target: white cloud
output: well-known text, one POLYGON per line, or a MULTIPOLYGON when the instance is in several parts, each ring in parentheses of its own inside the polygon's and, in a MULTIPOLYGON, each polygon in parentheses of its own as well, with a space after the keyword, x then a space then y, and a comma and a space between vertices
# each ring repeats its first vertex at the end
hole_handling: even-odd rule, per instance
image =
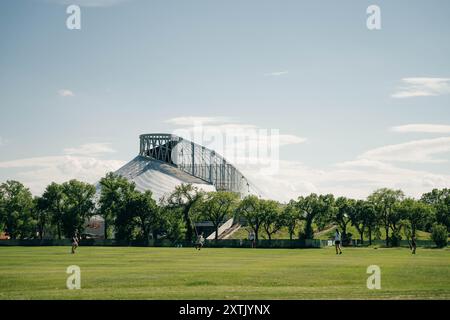
POLYGON ((73 92, 71 90, 67 89, 60 89, 58 92, 58 94, 62 97, 71 97, 75 96, 73 92))
POLYGON ((47 1, 58 4, 65 5, 69 5, 73 4, 78 5, 82 7, 108 7, 131 1, 132 0, 47 0, 47 1))
POLYGON ((71 179, 77 179, 91 183, 95 183, 108 172, 116 170, 126 163, 120 160, 109 160, 99 159, 98 156, 104 153, 109 153, 114 151, 107 143, 91 143, 75 148, 70 148, 64 149, 65 155, 26 158, 0 162, 0 170, 7 170, 9 176, 12 171, 17 171, 12 178, 20 181, 26 185, 34 194, 38 194, 42 193, 46 186, 52 182, 62 183, 71 179))
POLYGON ((446 94, 450 94, 450 78, 435 78, 417 77, 412 78, 403 78, 402 80, 403 86, 395 93, 391 95, 394 98, 404 98, 430 96, 434 96, 446 94))
POLYGON ((450 133, 450 125, 425 124, 409 124, 407 125, 395 126, 391 128, 391 131, 403 133, 450 133))
POLYGON ((201 118, 202 122, 198 121, 196 125, 189 121, 184 121, 184 119, 192 119, 195 117, 185 117, 182 122, 178 120, 169 122, 179 124, 189 123, 191 125, 175 130, 171 133, 197 143, 210 149, 215 151, 226 158, 230 162, 236 165, 255 164, 263 164, 272 171, 276 167, 279 160, 279 148, 283 146, 298 144, 306 142, 306 138, 301 137, 289 134, 281 134, 278 129, 266 129, 250 124, 227 122, 226 118, 201 118))
POLYGON ((361 155, 358 159, 365 159, 383 161, 392 162, 390 161, 399 162, 431 163, 447 162, 447 159, 437 159, 431 156, 439 154, 445 153, 450 151, 450 137, 440 137, 440 138, 417 140, 399 144, 389 145, 370 150, 361 155))
POLYGON ((110 143, 88 143, 75 148, 65 148, 63 152, 67 155, 74 155, 91 156, 95 156, 100 155, 106 153, 112 153, 117 152, 112 148, 110 143))
POLYGON ((296 198, 300 195, 306 195, 312 193, 324 194, 331 193, 337 196, 346 196, 362 200, 375 190, 384 187, 403 190, 407 196, 418 197, 434 188, 441 188, 448 187, 449 174, 436 174, 421 170, 406 169, 379 161, 361 159, 341 163, 322 169, 313 168, 296 161, 280 161, 279 171, 274 175, 262 174, 258 166, 247 165, 239 169, 263 192, 262 196, 276 199, 285 202, 296 198))
POLYGON ((274 72, 266 73, 263 75, 268 76, 279 76, 284 75, 289 73, 289 71, 278 71, 274 72))

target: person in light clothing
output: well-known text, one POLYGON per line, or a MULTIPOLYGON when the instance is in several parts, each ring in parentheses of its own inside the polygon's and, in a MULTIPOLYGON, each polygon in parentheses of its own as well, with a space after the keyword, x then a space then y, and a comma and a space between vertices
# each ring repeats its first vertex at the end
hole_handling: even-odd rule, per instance
POLYGON ((255 235, 253 231, 252 230, 249 234, 249 239, 251 243, 252 248, 255 248, 256 246, 256 244, 255 235))
POLYGON ((197 241, 196 248, 197 250, 201 250, 202 246, 203 247, 205 240, 203 236, 203 233, 201 233, 198 238, 197 241))
POLYGON ((342 254, 341 245, 341 234, 337 228, 334 236, 335 244, 336 254, 342 254))

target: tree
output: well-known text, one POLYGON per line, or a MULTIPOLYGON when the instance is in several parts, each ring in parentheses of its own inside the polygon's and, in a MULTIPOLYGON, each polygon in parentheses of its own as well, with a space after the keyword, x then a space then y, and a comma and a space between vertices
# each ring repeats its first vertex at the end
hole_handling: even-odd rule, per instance
POLYGON ((222 222, 231 217, 236 209, 238 201, 238 196, 236 193, 221 191, 216 192, 209 192, 205 197, 199 204, 198 209, 202 217, 212 222, 215 230, 215 240, 219 239, 218 238, 218 232, 219 226, 222 222))
POLYGON ((436 223, 443 225, 447 227, 447 231, 450 232, 450 189, 443 189, 441 190, 437 189, 433 189, 431 192, 423 194, 421 198, 421 201, 430 205, 434 207, 435 210, 434 215, 434 219, 436 223))
POLYGON ((290 240, 293 240, 293 237, 296 231, 299 219, 298 211, 297 210, 295 201, 291 200, 285 207, 283 211, 283 216, 282 221, 283 219, 284 223, 288 230, 290 240))
POLYGON ((185 233, 186 233, 186 229, 183 217, 183 212, 178 208, 173 208, 162 205, 160 207, 161 216, 164 218, 161 220, 162 224, 161 229, 164 234, 166 238, 174 241, 178 241, 182 240, 185 233))
POLYGON ((136 191, 134 191, 131 196, 130 200, 127 204, 126 211, 132 213, 129 215, 133 218, 127 222, 132 224, 135 223, 139 231, 139 238, 145 241, 148 241, 152 232, 155 240, 157 237, 157 232, 161 224, 161 220, 160 211, 158 206, 156 202, 152 197, 151 191, 146 191, 143 193, 136 191))
POLYGON ((447 246, 448 240, 448 232, 446 226, 442 225, 436 223, 436 224, 433 225, 431 235, 432 240, 433 240, 438 248, 442 248, 447 246))
POLYGON ((263 221, 263 217, 260 210, 260 200, 257 196, 253 195, 248 195, 241 201, 237 209, 237 213, 245 218, 246 221, 255 234, 255 240, 258 241, 259 237, 259 231, 261 227, 263 221))
POLYGON ((95 206, 93 200, 96 190, 93 185, 76 180, 71 180, 62 184, 63 202, 63 210, 62 223, 64 232, 66 237, 70 238, 77 230, 80 231, 84 230, 84 227, 87 220, 93 215, 95 206))
POLYGON ((99 184, 101 188, 100 191, 100 197, 98 203, 99 207, 98 211, 104 220, 104 238, 108 239, 109 230, 111 225, 116 221, 117 216, 124 208, 135 189, 135 184, 129 181, 125 178, 111 172, 100 180, 99 184))
POLYGON ((279 203, 273 200, 260 200, 260 209, 262 216, 262 225, 270 241, 272 239, 272 235, 277 232, 282 228, 284 223, 282 213, 280 209, 279 203))
POLYGON ((51 223, 56 226, 58 236, 58 240, 62 238, 62 234, 63 216, 64 212, 63 203, 64 198, 62 185, 53 182, 47 186, 43 194, 40 198, 39 203, 40 209, 48 213, 51 223))
POLYGON ((376 227, 376 213, 373 204, 367 201, 363 200, 357 200, 354 206, 354 210, 350 210, 350 217, 352 225, 356 228, 360 236, 361 243, 364 243, 364 233, 367 231, 369 235, 369 245, 373 244, 372 243, 372 229, 376 227))
POLYGON ((415 200, 411 198, 407 198, 398 203, 395 209, 399 212, 400 217, 409 221, 409 225, 411 229, 411 237, 416 236, 416 232, 419 228, 423 228, 433 213, 433 206, 429 205, 424 202, 415 200))
POLYGON ((396 220, 392 215, 394 214, 394 207, 397 202, 403 199, 404 195, 401 190, 394 190, 386 188, 375 190, 367 199, 374 204, 379 220, 382 224, 385 230, 386 234, 386 246, 389 246, 389 230, 392 222, 396 220))
POLYGON ((32 215, 33 205, 33 200, 31 192, 24 185, 17 181, 10 180, 0 185, 0 226, 3 226, 12 239, 32 237, 35 235, 36 222, 32 215))
POLYGON ((299 218, 305 221, 305 226, 303 232, 300 236, 301 239, 314 239, 314 232, 312 226, 313 221, 316 219, 320 219, 327 222, 334 209, 334 198, 332 194, 318 196, 317 194, 313 193, 305 197, 301 196, 298 198, 297 205, 297 209, 299 212, 299 218))
POLYGON ((37 230, 39 234, 39 239, 42 240, 44 236, 47 232, 47 229, 51 227, 51 218, 50 214, 46 209, 45 202, 43 198, 41 197, 35 197, 33 200, 34 204, 33 205, 33 214, 35 218, 37 226, 37 230))
POLYGON ((197 187, 195 187, 190 184, 183 184, 176 187, 174 192, 170 194, 168 198, 161 201, 170 208, 180 208, 182 211, 186 229, 185 239, 190 242, 193 237, 193 223, 191 217, 191 210, 198 201, 203 197, 204 193, 200 191, 197 187))
POLYGON ((348 242, 349 238, 347 232, 347 227, 351 222, 351 217, 355 215, 355 210, 356 200, 350 199, 343 197, 338 197, 335 202, 335 208, 332 212, 331 220, 338 225, 341 230, 342 237, 342 241, 344 244, 348 242))

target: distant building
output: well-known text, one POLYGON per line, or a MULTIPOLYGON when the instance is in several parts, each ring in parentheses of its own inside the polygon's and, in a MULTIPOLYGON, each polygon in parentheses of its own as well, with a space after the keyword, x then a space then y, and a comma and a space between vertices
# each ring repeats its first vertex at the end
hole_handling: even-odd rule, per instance
MULTIPOLYGON (((256 187, 235 167, 214 151, 195 143, 172 134, 153 133, 140 135, 140 146, 139 155, 116 171, 116 173, 135 183, 137 190, 143 192, 147 190, 151 191, 155 200, 159 201, 163 196, 168 195, 174 191, 176 187, 182 184, 190 184, 206 192, 221 190, 239 193, 242 198, 250 194, 258 194, 256 187)), ((98 234, 104 226, 103 219, 97 216, 89 221, 86 233, 98 234)), ((208 229, 204 221, 200 227, 208 229)))

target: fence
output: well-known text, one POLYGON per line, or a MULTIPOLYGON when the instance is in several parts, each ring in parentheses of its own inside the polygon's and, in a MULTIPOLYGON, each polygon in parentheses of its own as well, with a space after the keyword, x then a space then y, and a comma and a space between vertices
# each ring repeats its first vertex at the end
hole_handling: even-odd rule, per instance
MULTIPOLYGON (((191 247, 195 245, 195 243, 184 241, 156 240, 144 241, 133 240, 131 241, 121 241, 112 239, 110 240, 89 239, 80 241, 80 246, 125 246, 148 247, 191 247)), ((256 244, 257 248, 320 248, 322 245, 321 240, 258 240, 256 244)), ((71 246, 71 242, 69 239, 57 240, 46 239, 42 240, 35 239, 31 240, 0 240, 0 246, 71 246)), ((222 240, 206 240, 204 246, 207 247, 228 248, 251 247, 251 241, 247 240, 226 239, 222 240)))
MULTIPOLYGON (((182 241, 158 240, 142 241, 137 240, 125 241, 121 241, 113 239, 104 240, 98 239, 81 240, 80 246, 124 246, 147 247, 191 247, 196 244, 192 242, 182 241)), ((276 239, 274 240, 258 240, 256 244, 257 248, 320 248, 334 245, 332 240, 320 240, 316 239, 310 240, 300 240, 276 239)), ((55 239, 46 239, 42 240, 36 239, 30 240, 0 240, 0 246, 71 246, 71 241, 68 239, 59 240, 55 239)), ((247 240, 231 239, 222 239, 220 240, 205 240, 205 247, 228 248, 240 248, 251 247, 251 241, 247 240)), ((435 247, 434 242, 430 240, 416 240, 417 247, 435 247)), ((370 245, 367 240, 362 244, 356 241, 349 246, 361 247, 370 245)), ((371 245, 381 246, 385 246, 384 240, 373 240, 371 245)), ((399 247, 409 247, 408 240, 402 240, 399 247)))

